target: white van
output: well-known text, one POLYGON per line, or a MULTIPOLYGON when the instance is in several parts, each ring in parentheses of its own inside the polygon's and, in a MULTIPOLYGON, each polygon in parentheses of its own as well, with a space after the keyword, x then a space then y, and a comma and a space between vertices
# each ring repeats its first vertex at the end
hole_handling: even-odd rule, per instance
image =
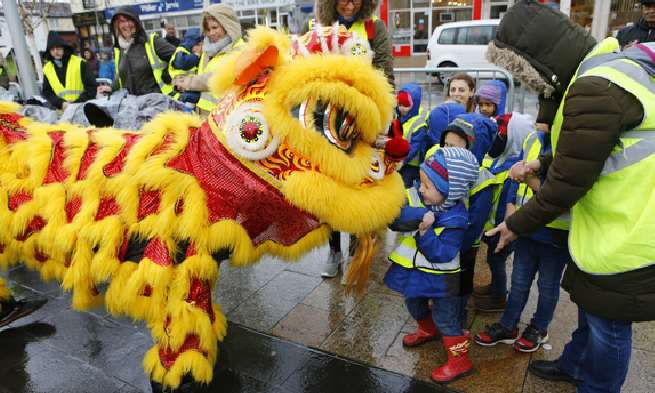
POLYGON ((487 45, 495 36, 500 19, 480 20, 446 23, 436 28, 428 43, 426 68, 446 67, 477 68, 495 67, 486 60, 487 45))

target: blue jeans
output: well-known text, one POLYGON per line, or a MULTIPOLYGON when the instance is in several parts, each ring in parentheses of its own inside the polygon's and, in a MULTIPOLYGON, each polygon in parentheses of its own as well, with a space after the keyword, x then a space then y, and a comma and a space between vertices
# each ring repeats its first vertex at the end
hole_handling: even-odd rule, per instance
POLYGON ((433 321, 443 336, 463 336, 462 325, 460 318, 460 296, 451 296, 453 297, 433 298, 406 298, 405 302, 411 316, 417 321, 427 318, 430 314, 430 309, 428 303, 432 299, 432 305, 431 312, 433 321))
POLYGON ((491 274, 491 284, 492 294, 495 296, 507 296, 507 283, 506 262, 508 257, 512 250, 512 245, 508 245, 504 249, 497 253, 495 251, 499 236, 495 236, 486 240, 488 246, 487 255, 487 261, 491 274))
POLYGON ((578 386, 577 393, 619 393, 627 375, 631 355, 632 333, 632 321, 610 320, 591 315, 578 307, 578 329, 572 333, 572 339, 565 347, 558 364, 560 369, 575 378, 584 381, 578 386))
POLYGON ((545 331, 552 320, 555 309, 559 299, 561 277, 564 269, 571 259, 567 248, 560 248, 524 237, 521 237, 514 242, 514 259, 510 293, 504 313, 500 321, 501 325, 509 330, 513 330, 518 324, 521 315, 529 296, 531 286, 537 272, 539 274, 537 283, 539 296, 536 311, 533 316, 530 323, 539 330, 545 331))

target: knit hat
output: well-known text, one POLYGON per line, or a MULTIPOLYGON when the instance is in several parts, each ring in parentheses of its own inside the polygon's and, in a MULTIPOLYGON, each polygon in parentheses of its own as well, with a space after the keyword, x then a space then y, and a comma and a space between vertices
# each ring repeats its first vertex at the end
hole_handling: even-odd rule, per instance
POLYGON ((427 158, 424 163, 420 165, 420 168, 427 176, 440 193, 446 198, 448 197, 449 187, 448 180, 449 182, 449 177, 445 158, 441 149, 439 149, 432 155, 427 158))
POLYGON ((498 107, 501 101, 501 93, 500 89, 497 85, 491 84, 484 84, 477 90, 475 95, 476 101, 483 100, 488 101, 494 103, 498 107))
POLYGON ((457 134, 461 137, 466 140, 466 149, 472 150, 475 140, 475 134, 473 124, 468 122, 459 115, 454 121, 450 123, 444 131, 441 136, 440 144, 443 148, 445 142, 446 134, 449 132, 453 132, 457 134))
POLYGON ((479 165, 474 155, 469 151, 462 148, 451 147, 438 149, 433 155, 429 156, 426 160, 420 167, 437 188, 447 199, 441 207, 447 209, 453 206, 459 201, 467 197, 470 190, 478 179, 479 171, 479 165))
POLYGON ((400 106, 411 108, 413 105, 413 103, 411 95, 406 91, 400 91, 397 95, 397 104, 400 106))

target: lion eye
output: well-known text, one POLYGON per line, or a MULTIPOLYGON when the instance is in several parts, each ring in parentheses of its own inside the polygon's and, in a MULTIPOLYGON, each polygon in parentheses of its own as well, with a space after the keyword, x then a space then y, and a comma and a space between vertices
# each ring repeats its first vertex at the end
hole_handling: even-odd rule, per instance
POLYGON ((305 128, 312 128, 321 133, 334 145, 343 151, 350 152, 359 134, 355 126, 354 118, 341 108, 331 103, 318 100, 308 99, 296 107, 292 108, 291 113, 300 120, 305 128))

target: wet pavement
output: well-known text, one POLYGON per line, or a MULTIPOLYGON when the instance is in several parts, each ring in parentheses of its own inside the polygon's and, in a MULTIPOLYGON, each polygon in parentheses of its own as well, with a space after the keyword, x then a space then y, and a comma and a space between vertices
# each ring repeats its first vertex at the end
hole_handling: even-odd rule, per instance
MULTIPOLYGON (((395 236, 389 233, 374 265, 367 291, 362 295, 348 295, 337 279, 323 280, 320 276, 321 263, 327 256, 327 247, 321 247, 295 263, 284 263, 269 257, 248 268, 234 268, 223 264, 215 297, 230 321, 227 337, 220 350, 212 389, 217 392, 501 392, 574 392, 573 387, 564 383, 545 382, 529 375, 526 368, 532 359, 556 359, 575 327, 578 311, 563 291, 555 318, 549 330, 551 349, 541 349, 532 354, 519 354, 506 344, 486 349, 472 344, 471 357, 475 366, 475 373, 444 388, 428 381, 431 370, 446 359, 442 346, 433 342, 412 350, 401 347, 402 335, 416 327, 404 307, 402 297, 384 287, 381 281, 387 266, 385 255, 393 248, 395 236)), ((69 294, 63 294, 56 283, 42 283, 35 274, 19 266, 6 274, 19 297, 36 292, 48 296, 49 301, 41 310, 0 331, 0 393, 37 392, 104 392, 115 393, 150 392, 149 382, 143 373, 141 363, 144 352, 153 344, 144 326, 123 318, 113 318, 101 309, 86 313, 71 311, 69 294)), ((622 392, 647 392, 655 385, 655 322, 634 324, 633 355, 628 378, 622 392)), ((470 310, 468 324, 474 333, 500 318, 500 313, 482 314, 470 310)), ((485 284, 489 273, 483 261, 479 261, 475 280, 485 284)), ((536 297, 532 296, 521 320, 524 327, 536 305, 536 297)), ((345 235, 342 240, 344 250, 348 239, 345 235)))

